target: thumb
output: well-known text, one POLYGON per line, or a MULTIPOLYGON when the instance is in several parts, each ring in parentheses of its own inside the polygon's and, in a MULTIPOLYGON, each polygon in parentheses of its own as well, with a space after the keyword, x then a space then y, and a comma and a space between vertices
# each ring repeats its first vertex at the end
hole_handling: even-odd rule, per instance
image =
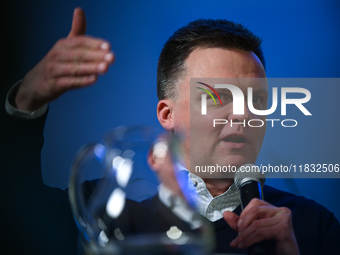
POLYGON ((229 211, 225 211, 223 214, 223 216, 224 220, 228 223, 230 227, 236 231, 238 230, 238 224, 239 216, 234 213, 229 211))
POLYGON ((84 35, 86 31, 86 19, 84 11, 80 8, 79 7, 75 8, 73 15, 72 26, 71 30, 68 35, 68 37, 70 37, 80 35, 84 35))

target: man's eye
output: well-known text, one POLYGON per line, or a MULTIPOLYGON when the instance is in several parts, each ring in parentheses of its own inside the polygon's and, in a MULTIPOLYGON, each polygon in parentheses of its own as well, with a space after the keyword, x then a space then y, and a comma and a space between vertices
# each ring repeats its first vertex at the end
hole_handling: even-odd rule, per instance
POLYGON ((265 109, 267 105, 266 100, 264 97, 260 96, 255 96, 254 94, 253 99, 253 107, 258 110, 260 110, 265 109))
MULTIPOLYGON (((219 96, 221 100, 223 106, 224 105, 228 103, 233 100, 232 99, 230 95, 223 93, 219 93, 219 96)), ((217 105, 220 105, 220 103, 219 99, 216 94, 212 94, 214 99, 215 99, 217 105)), ((211 100, 212 104, 214 104, 213 99, 209 96, 208 100, 211 100)))
POLYGON ((254 96, 253 99, 253 104, 261 104, 262 102, 262 98, 258 96, 254 96))
POLYGON ((212 94, 212 98, 209 94, 207 97, 207 100, 209 100, 213 102, 215 99, 216 103, 219 103, 219 101, 218 97, 214 94, 212 94))

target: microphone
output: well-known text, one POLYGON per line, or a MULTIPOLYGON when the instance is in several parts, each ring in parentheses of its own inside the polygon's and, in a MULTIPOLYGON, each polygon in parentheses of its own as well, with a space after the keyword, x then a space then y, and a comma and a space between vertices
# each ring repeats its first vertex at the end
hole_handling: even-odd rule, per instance
POLYGON ((236 172, 234 177, 234 181, 235 185, 240 192, 242 211, 253 198, 258 198, 263 200, 263 193, 262 188, 264 184, 265 180, 265 176, 256 165, 250 164, 245 164, 239 168, 236 172))
MULTIPOLYGON (((265 180, 265 176, 256 165, 251 164, 247 164, 240 167, 236 172, 234 177, 234 181, 235 185, 240 192, 241 203, 242 211, 246 207, 253 198, 257 198, 263 200, 263 190, 262 190, 265 180)), ((264 242, 257 243, 248 248, 248 255, 266 255, 270 254, 269 251, 269 246, 266 241, 262 241, 264 242)))

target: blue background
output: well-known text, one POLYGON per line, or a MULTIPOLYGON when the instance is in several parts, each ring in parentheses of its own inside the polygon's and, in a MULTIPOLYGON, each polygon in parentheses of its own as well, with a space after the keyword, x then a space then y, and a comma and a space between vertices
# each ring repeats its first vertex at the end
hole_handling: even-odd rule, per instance
MULTIPOLYGON (((95 86, 67 93, 51 104, 45 130, 45 144, 42 155, 43 177, 46 184, 63 188, 68 186, 69 172, 73 157, 81 146, 92 141, 100 141, 106 132, 116 126, 138 124, 157 124, 156 111, 157 100, 156 91, 156 71, 158 57, 164 43, 171 34, 178 28, 197 18, 225 18, 242 23, 255 33, 262 37, 267 66, 267 76, 281 78, 296 77, 323 78, 340 76, 339 66, 340 52, 340 2, 335 0, 303 1, 194 1, 183 0, 165 1, 84 1, 60 0, 56 1, 1 1, 1 81, 2 98, 8 88, 18 80, 43 57, 58 39, 67 35, 71 24, 73 8, 80 5, 86 12, 88 25, 87 34, 107 39, 116 55, 116 62, 106 75, 101 77, 95 86)), ((312 119, 297 130, 272 129, 268 130, 258 162, 277 164, 282 163, 340 163, 338 155, 340 138, 337 130, 338 122, 339 105, 337 96, 340 92, 338 87, 324 88, 321 83, 320 87, 309 88, 312 94, 312 119), (324 116, 326 101, 329 106, 328 113, 324 116)), ((337 196, 340 192, 340 179, 268 179, 266 183, 275 187, 316 200, 331 210, 340 218, 340 208, 337 196)))

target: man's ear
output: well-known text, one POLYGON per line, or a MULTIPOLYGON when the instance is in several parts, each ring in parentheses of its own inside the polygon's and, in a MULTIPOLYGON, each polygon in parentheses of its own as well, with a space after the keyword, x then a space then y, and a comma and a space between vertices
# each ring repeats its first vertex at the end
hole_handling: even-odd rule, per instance
POLYGON ((174 103, 172 100, 168 99, 160 100, 157 106, 157 116, 159 121, 163 128, 167 130, 168 131, 173 131, 174 129, 174 103))
MULTIPOLYGON (((163 165, 166 155, 161 155, 161 157, 157 157, 157 152, 154 151, 155 147, 151 148, 150 148, 147 155, 147 162, 150 168, 157 174, 159 174, 160 170, 161 169, 165 167, 163 165)), ((158 156, 160 156, 159 154, 158 156)))
POLYGON ((156 162, 155 158, 153 154, 153 149, 151 149, 148 151, 147 158, 147 162, 151 169, 157 173, 159 171, 159 167, 156 162))

